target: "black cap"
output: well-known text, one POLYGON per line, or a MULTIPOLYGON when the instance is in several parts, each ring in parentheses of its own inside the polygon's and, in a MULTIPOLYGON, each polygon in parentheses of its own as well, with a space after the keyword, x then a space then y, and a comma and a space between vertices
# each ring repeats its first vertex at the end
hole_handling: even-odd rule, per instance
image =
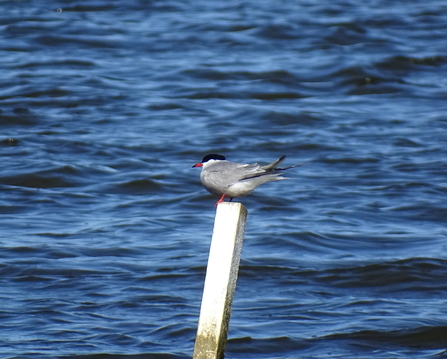
POLYGON ((213 159, 216 160, 223 160, 227 159, 222 155, 216 154, 208 154, 203 158, 201 162, 203 163, 213 159))

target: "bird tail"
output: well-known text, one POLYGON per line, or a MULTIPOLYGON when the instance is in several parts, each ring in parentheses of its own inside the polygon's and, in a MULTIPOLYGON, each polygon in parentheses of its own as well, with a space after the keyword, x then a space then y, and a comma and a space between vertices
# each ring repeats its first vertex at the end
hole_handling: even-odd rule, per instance
POLYGON ((240 180, 252 179, 258 177, 269 178, 269 181, 275 181, 279 180, 288 179, 288 177, 280 177, 283 175, 282 171, 303 165, 308 162, 304 163, 283 168, 277 167, 283 162, 286 157, 287 156, 283 155, 277 160, 267 165, 260 166, 261 171, 256 172, 250 175, 242 177, 240 180))
POLYGON ((292 168, 298 167, 306 164, 310 162, 306 162, 304 163, 299 164, 291 166, 290 166, 283 168, 277 168, 278 171, 286 170, 292 168))
POLYGON ((260 167, 263 169, 267 172, 277 172, 300 166, 301 166, 308 163, 308 162, 291 166, 290 166, 283 168, 279 168, 279 167, 286 157, 287 156, 283 155, 277 160, 267 165, 260 167))
POLYGON ((286 157, 287 156, 283 155, 278 160, 274 161, 271 163, 267 165, 261 166, 261 168, 265 170, 267 172, 272 172, 280 169, 277 167, 283 162, 286 157))

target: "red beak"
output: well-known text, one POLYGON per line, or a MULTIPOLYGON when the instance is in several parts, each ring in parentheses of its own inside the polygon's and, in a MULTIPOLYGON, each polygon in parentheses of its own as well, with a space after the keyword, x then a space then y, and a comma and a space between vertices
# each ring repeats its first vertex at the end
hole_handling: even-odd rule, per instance
POLYGON ((201 167, 204 165, 202 163, 198 163, 192 166, 193 168, 196 167, 201 167))

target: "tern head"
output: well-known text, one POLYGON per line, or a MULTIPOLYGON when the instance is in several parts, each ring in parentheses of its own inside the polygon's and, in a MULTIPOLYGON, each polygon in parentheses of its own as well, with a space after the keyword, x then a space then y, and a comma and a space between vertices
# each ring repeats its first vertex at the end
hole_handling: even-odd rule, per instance
POLYGON ((204 166, 202 165, 210 160, 223 160, 227 159, 222 155, 216 154, 209 154, 204 157, 203 158, 201 162, 194 165, 191 167, 202 167, 204 166))

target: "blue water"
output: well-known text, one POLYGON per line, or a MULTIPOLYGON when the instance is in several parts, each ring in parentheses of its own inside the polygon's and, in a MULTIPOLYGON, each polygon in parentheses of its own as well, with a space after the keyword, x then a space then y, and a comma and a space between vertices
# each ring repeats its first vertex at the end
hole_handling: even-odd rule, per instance
POLYGON ((217 198, 205 191, 199 181, 199 170, 190 167, 208 153, 221 153, 232 161, 267 163, 287 154, 285 165, 309 162, 287 172, 291 180, 265 184, 251 195, 241 199, 249 214, 227 345, 226 358, 447 358, 447 6, 445 1, 252 1, 62 1, 55 3, 36 1, 1 1, 0 36, 0 190, 0 358, 120 359, 125 358, 188 358, 192 355, 217 198))

